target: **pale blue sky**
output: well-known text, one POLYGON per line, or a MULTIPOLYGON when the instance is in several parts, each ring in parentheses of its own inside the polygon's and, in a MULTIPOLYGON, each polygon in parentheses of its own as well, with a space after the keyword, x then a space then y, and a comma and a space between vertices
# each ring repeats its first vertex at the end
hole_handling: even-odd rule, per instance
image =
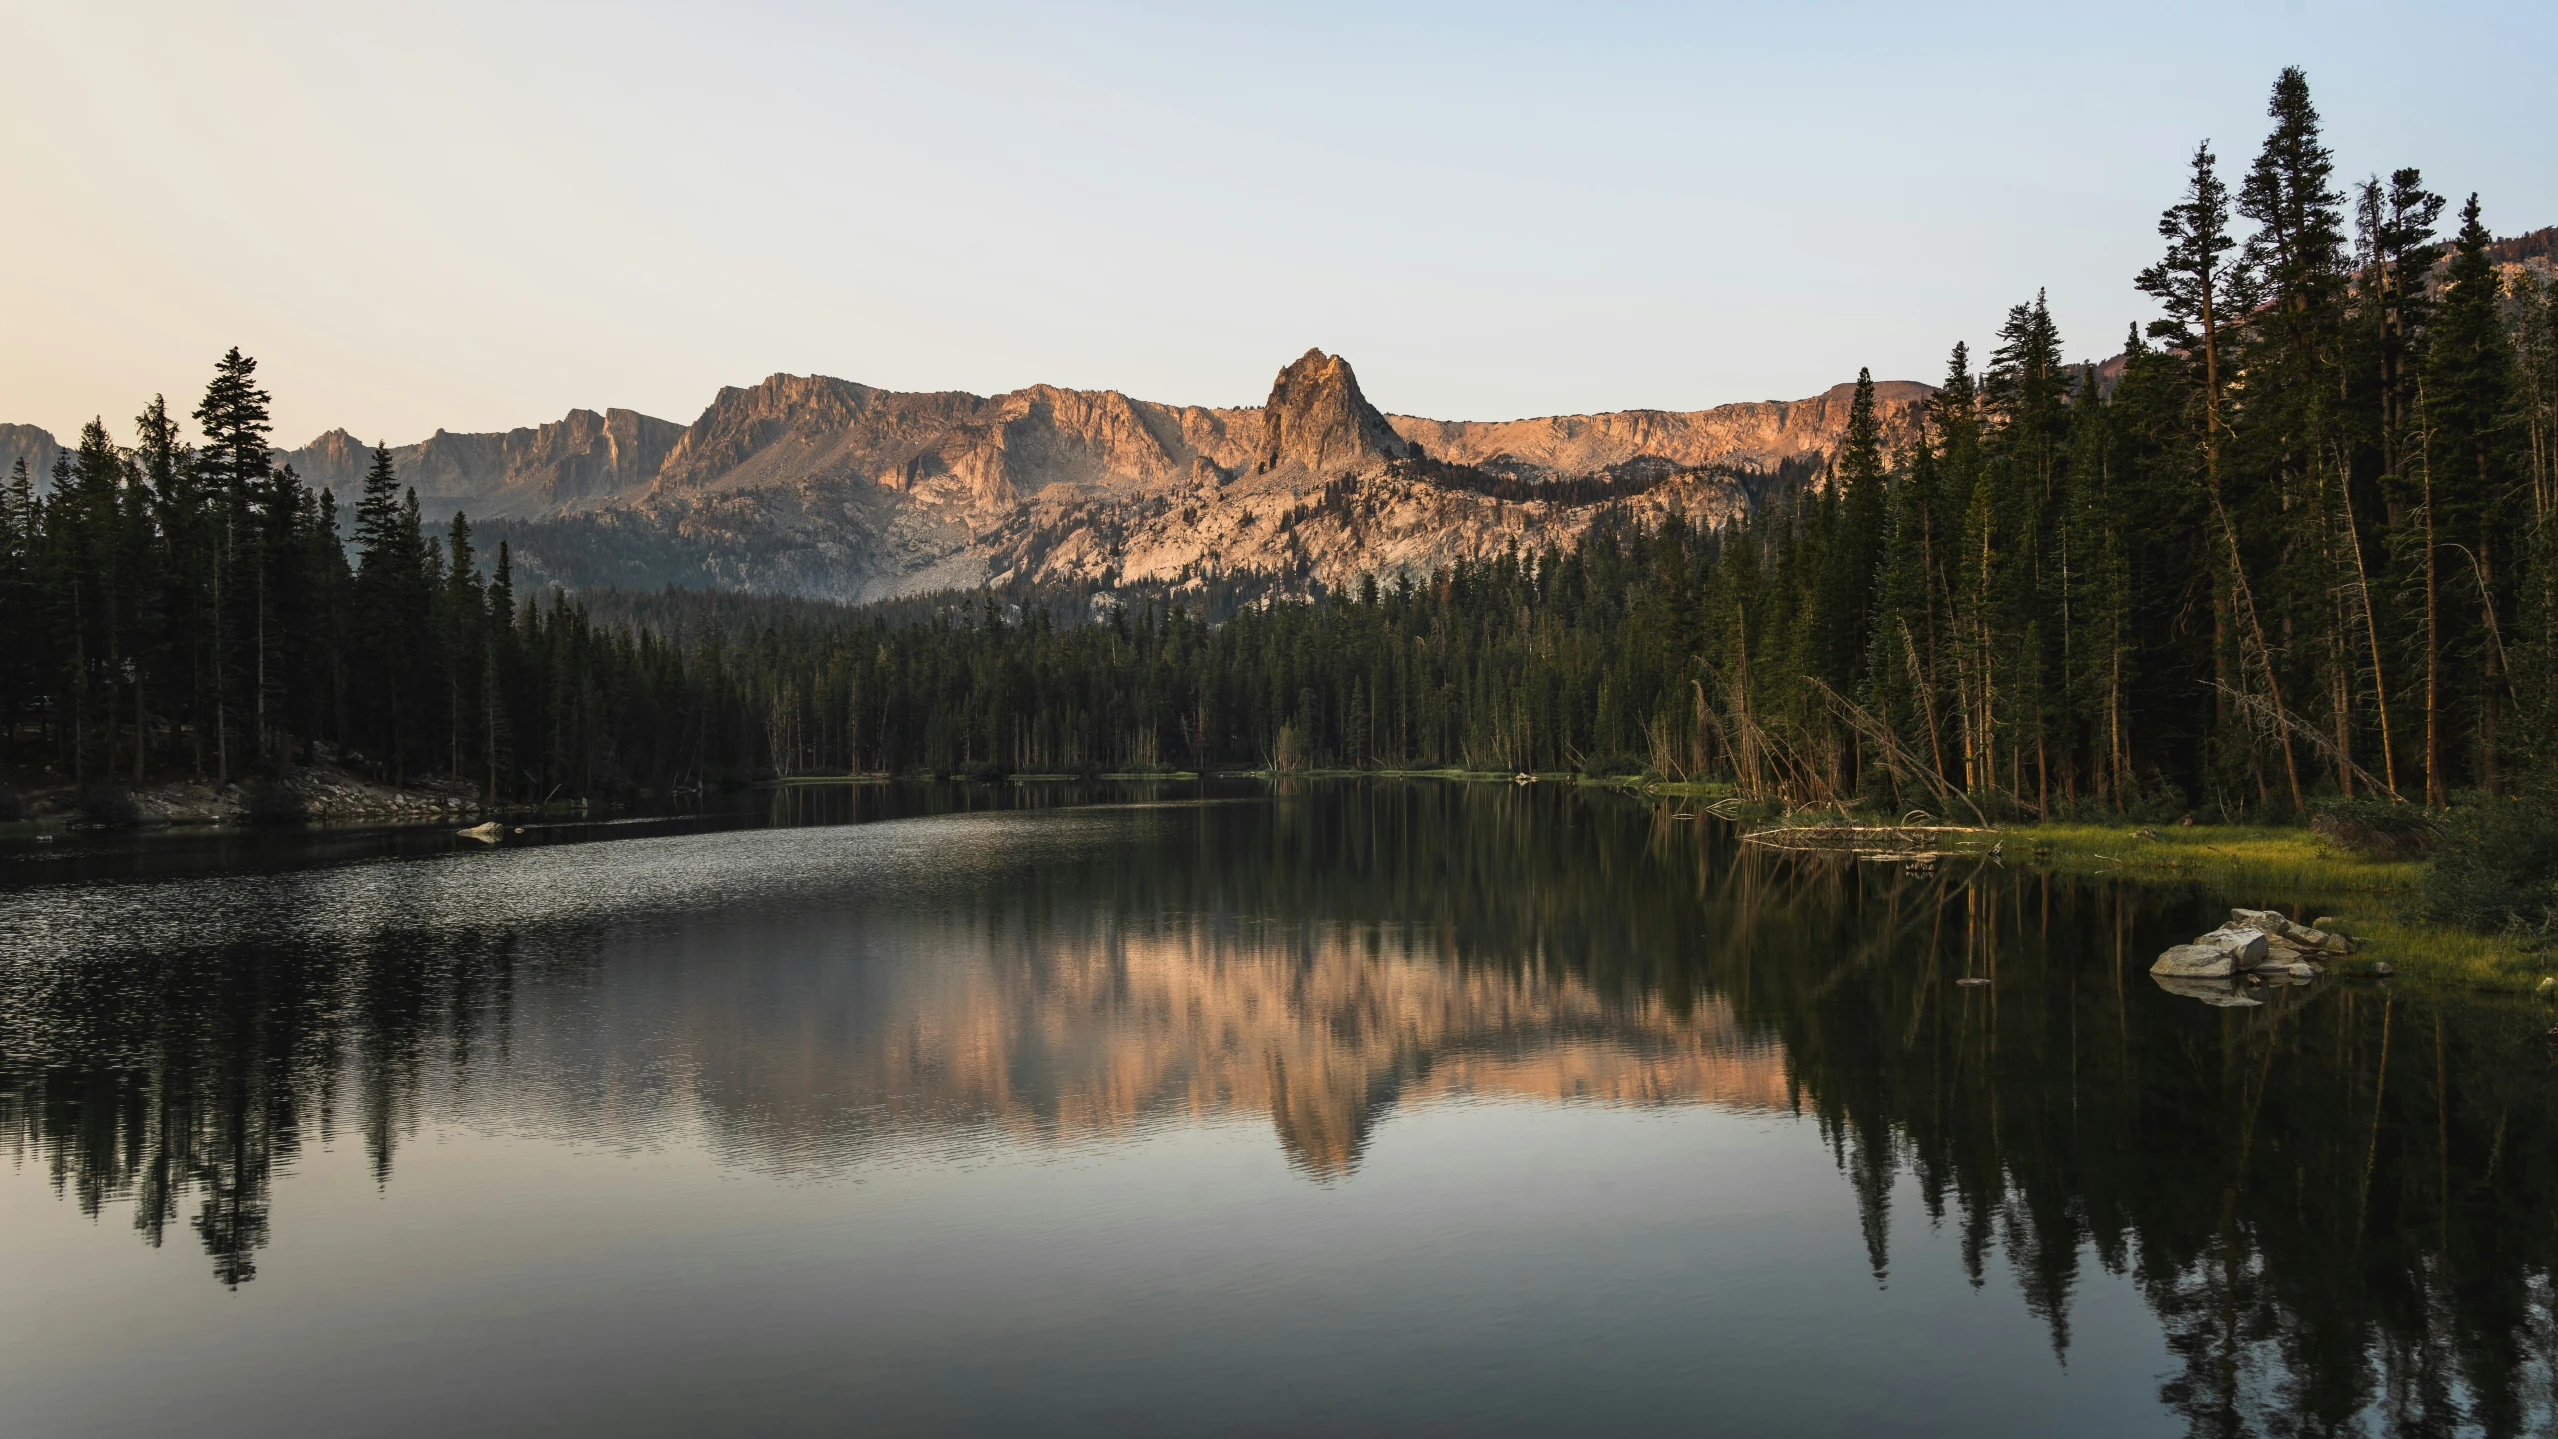
POLYGON ((2145 306, 2130 285, 2195 140, 2210 136, 2233 172, 2255 153, 2274 72, 2305 65, 2346 176, 2415 163, 2446 193, 2479 190, 2499 234, 2558 222, 2550 104, 2558 4, 2379 5, 2273 0, 2194 5, 870 5, 172 4, 0 0, 0 51, 10 58, 0 182, 13 211, 0 244, 0 416, 67 432, 101 409, 121 428, 154 389, 192 402, 217 352, 236 341, 261 358, 286 443, 339 424, 399 444, 436 428, 495 429, 618 404, 689 422, 718 386, 811 370, 893 387, 997 391, 1042 380, 1191 403, 1258 403, 1277 367, 1312 344, 1347 354, 1384 408, 1457 419, 1801 396, 1873 366, 1878 376, 1935 379, 1952 340, 1984 341, 2008 306, 2046 285, 2073 355, 2109 353, 2145 306))

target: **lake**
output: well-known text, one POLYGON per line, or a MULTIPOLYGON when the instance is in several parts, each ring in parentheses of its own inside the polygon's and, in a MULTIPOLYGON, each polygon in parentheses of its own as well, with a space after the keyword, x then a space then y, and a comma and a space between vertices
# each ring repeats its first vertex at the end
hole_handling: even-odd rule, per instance
POLYGON ((787 789, 721 815, 533 828, 491 849, 443 832, 99 838, 0 853, 0 1412, 11 1435, 589 1433, 1529 1433, 1643 1429, 1778 1434, 2547 1434, 2558 1425, 2558 1084, 2545 1007, 2330 979, 2218 1007, 2161 989, 2146 965, 2239 902, 2286 902, 1949 862, 1934 873, 1764 852, 1679 804, 1563 787, 1384 781, 787 789))

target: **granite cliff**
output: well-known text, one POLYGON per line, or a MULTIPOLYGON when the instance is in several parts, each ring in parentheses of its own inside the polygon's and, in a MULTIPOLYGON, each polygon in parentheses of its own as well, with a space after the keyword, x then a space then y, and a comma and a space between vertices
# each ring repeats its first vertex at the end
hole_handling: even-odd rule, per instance
MULTIPOLYGON (((689 427, 626 410, 574 410, 557 422, 490 434, 438 433, 391 452, 432 522, 466 511, 491 537, 511 539, 526 578, 568 584, 709 585, 858 600, 1016 580, 1095 586, 1251 581, 1286 591, 1343 584, 1363 573, 1420 575, 1463 556, 1570 541, 1606 512, 1722 523, 1754 504, 1759 477, 1815 469, 1833 455, 1846 426, 1850 386, 1798 401, 1481 422, 1388 415, 1370 403, 1347 359, 1313 349, 1281 370, 1260 407, 1193 407, 1042 385, 989 397, 960 392, 893 392, 830 377, 775 374, 755 386, 723 388, 689 427)), ((349 501, 371 459, 371 445, 341 429, 276 457, 349 501)), ((1876 387, 1888 442, 1906 436, 1926 386, 1888 381, 1876 387)), ((30 426, 2 426, 0 440, 49 465, 53 438, 30 426)))
MULTIPOLYGON (((1573 539, 1610 508, 1655 521, 1675 509, 1707 523, 1725 522, 1752 503, 1751 477, 1827 461, 1844 431, 1851 386, 1802 401, 1479 423, 1384 415, 1368 401, 1348 361, 1316 350, 1285 367, 1259 408, 1162 405, 1118 393, 1039 386, 987 398, 959 392, 899 393, 823 377, 774 375, 755 387, 725 389, 670 448, 652 483, 602 506, 520 531, 519 552, 533 572, 568 584, 689 582, 858 600, 1007 580, 1090 585, 1258 580, 1283 589, 1345 585, 1363 573, 1423 575, 1462 556, 1573 539)), ((1906 436, 1924 385, 1878 386, 1888 437, 1906 436)))
POLYGON ((51 433, 33 425, 0 422, 0 483, 4 483, 18 462, 23 461, 36 486, 40 489, 46 485, 56 461, 64 451, 51 433))
MULTIPOLYGON (((440 430, 424 441, 391 450, 403 483, 418 490, 423 510, 439 518, 464 509, 475 518, 548 515, 609 504, 650 484, 685 427, 622 408, 597 413, 579 408, 557 422, 498 433, 456 433, 440 430)), ((357 491, 371 462, 372 445, 339 428, 279 457, 311 484, 332 490, 343 502, 357 491)))

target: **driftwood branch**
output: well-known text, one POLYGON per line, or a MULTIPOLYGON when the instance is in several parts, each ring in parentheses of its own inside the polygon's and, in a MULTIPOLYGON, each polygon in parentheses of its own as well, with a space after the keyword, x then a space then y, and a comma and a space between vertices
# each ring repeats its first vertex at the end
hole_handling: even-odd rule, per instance
POLYGON ((2229 697, 2256 719, 2302 737, 2314 750, 2344 766, 2371 788, 2388 794, 2394 802, 2408 803, 2388 782, 2374 776, 2337 747, 2332 740, 2278 706, 2268 704, 2264 697, 2251 694, 2214 680, 2208 686, 2229 697))
POLYGON ((1856 732, 1873 742, 1885 758, 1887 766, 1897 778, 1912 773, 1923 779, 1945 808, 1950 809, 1949 800, 1959 799, 1983 827, 1989 825, 1986 817, 1969 796, 1946 782, 1932 764, 1923 764, 1905 748, 1888 727, 1866 710, 1838 693, 1816 677, 1806 675, 1805 680, 1818 689, 1856 732))
POLYGON ((1955 825, 1864 826, 1854 825, 1775 826, 1745 833, 1744 842, 1772 849, 1808 853, 1848 853, 1865 860, 1932 860, 1976 855, 1981 852, 1942 849, 1942 836, 1994 833, 1988 829, 1955 825))

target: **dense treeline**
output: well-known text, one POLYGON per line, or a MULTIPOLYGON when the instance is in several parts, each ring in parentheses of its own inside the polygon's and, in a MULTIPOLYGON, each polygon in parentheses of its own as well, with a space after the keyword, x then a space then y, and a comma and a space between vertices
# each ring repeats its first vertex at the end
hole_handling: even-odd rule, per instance
MULTIPOLYGON (((2558 687, 2558 305, 2528 267, 2500 261, 2473 196, 2443 241, 2445 203, 2413 168, 2341 189, 2302 75, 2286 70, 2273 89, 2270 136, 2233 188, 2207 144, 2160 224, 2163 255, 2137 278, 2165 315, 2131 337, 2118 371, 2070 363, 2042 296, 2011 310, 1984 367, 1959 343, 1913 444, 1889 454, 1863 377, 1846 443, 1819 482, 1758 484, 1750 518, 1719 531, 1602 518, 1577 546, 1521 550, 1302 603, 1136 602, 1102 612, 1010 596, 873 611, 622 597, 610 625, 565 596, 517 597, 505 547, 486 565, 463 518, 430 535, 382 451, 350 516, 272 462, 253 360, 226 355, 196 414, 198 444, 155 399, 125 448, 93 422, 43 495, 22 471, 0 507, 0 612, 11 737, 81 783, 133 782, 172 766, 218 781, 291 767, 322 742, 397 781, 430 772, 468 777, 494 801, 805 771, 1465 765, 1715 774, 1790 800, 2037 813, 2086 805, 2281 817, 2325 793, 2445 804, 2455 790, 2506 791, 2550 750, 2558 687)), ((1349 479, 1317 505, 1353 503, 1349 479)))
POLYGON ((401 488, 386 450, 378 450, 348 525, 331 495, 272 465, 266 393, 255 384, 256 362, 235 350, 224 356, 196 414, 204 442, 191 447, 159 398, 137 419, 138 444, 121 448, 92 420, 40 496, 21 464, 0 503, 0 674, 13 742, 82 786, 139 783, 174 769, 217 783, 288 771, 324 744, 359 758, 395 784, 429 772, 473 779, 494 799, 594 789, 625 773, 667 770, 671 760, 614 748, 632 736, 609 717, 627 707, 668 706, 700 675, 647 637, 599 639, 574 606, 517 604, 505 551, 485 575, 462 516, 442 536, 425 533, 414 492, 401 488))

